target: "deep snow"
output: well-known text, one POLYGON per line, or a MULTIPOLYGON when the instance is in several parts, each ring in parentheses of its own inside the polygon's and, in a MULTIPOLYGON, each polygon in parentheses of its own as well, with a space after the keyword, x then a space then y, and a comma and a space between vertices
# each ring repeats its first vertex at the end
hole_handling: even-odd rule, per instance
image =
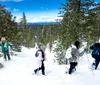
POLYGON ((4 57, 0 58, 0 63, 1 61, 4 65, 4 68, 0 69, 0 85, 98 85, 100 82, 100 67, 96 70, 92 72, 89 68, 88 70, 88 68, 93 61, 90 54, 86 54, 79 59, 79 63, 77 67, 77 71, 71 75, 67 74, 65 74, 65 72, 69 66, 70 65, 59 65, 55 62, 54 64, 54 56, 52 52, 51 54, 47 48, 46 52, 46 56, 47 60, 45 63, 46 71, 46 76, 42 76, 40 71, 37 75, 34 75, 32 74, 35 68, 35 66, 36 60, 34 55, 36 51, 36 49, 34 48, 30 48, 30 49, 23 47, 22 52, 20 53, 16 53, 19 55, 15 56, 11 56, 12 60, 10 61, 4 61, 3 58, 4 57), (88 62, 90 61, 90 63, 88 62), (88 60, 89 58, 89 61, 88 60))

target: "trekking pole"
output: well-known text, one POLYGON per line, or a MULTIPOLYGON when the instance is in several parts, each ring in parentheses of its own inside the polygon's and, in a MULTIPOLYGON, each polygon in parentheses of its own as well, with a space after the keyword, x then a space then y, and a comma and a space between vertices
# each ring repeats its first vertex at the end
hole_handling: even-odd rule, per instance
MULTIPOLYGON (((91 66, 91 64, 88 56, 86 52, 87 59, 90 66, 91 66)), ((93 71, 93 69, 91 69, 93 75, 95 75, 93 71)))

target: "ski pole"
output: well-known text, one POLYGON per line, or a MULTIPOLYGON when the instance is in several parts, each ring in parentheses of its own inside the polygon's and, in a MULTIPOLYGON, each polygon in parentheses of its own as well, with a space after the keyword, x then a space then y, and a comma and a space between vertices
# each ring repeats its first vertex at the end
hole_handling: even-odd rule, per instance
MULTIPOLYGON (((90 66, 91 66, 89 58, 86 52, 87 59, 90 66)), ((95 75, 93 71, 93 69, 91 69, 93 75, 95 75)))

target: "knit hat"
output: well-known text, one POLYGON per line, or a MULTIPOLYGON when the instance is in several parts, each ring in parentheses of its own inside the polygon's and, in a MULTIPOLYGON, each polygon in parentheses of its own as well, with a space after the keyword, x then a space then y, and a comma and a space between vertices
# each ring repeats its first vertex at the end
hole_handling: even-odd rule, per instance
POLYGON ((1 39, 1 41, 5 41, 6 40, 3 36, 1 39))

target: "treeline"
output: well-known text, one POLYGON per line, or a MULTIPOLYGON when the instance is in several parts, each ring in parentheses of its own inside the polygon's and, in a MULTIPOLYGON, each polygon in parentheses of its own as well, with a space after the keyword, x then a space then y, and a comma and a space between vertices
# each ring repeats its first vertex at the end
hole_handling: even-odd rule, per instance
POLYGON ((57 37, 56 29, 58 28, 58 24, 54 25, 55 24, 51 23, 48 25, 29 25, 28 26, 26 17, 25 12, 22 13, 22 17, 20 21, 21 22, 16 22, 16 16, 14 16, 7 10, 5 6, 0 5, 0 38, 3 37, 5 37, 15 45, 23 45, 29 47, 34 47, 34 46, 37 41, 38 44, 41 43, 45 45, 48 43, 50 43, 51 46, 53 42, 53 41, 57 39, 57 38, 56 35, 57 37))
POLYGON ((14 41, 15 39, 16 34, 17 36, 18 31, 17 27, 17 23, 15 21, 15 17, 13 17, 9 11, 7 11, 5 6, 1 6, 0 4, 0 38, 4 36, 8 36, 6 37, 11 38, 9 39, 14 41))

